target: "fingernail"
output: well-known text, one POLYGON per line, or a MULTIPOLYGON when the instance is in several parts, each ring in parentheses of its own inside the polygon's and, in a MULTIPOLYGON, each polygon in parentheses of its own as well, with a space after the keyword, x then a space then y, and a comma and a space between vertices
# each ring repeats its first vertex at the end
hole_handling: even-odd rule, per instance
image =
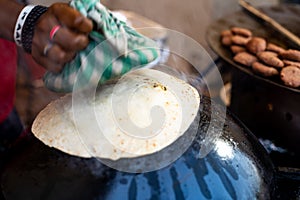
POLYGON ((81 35, 79 36, 75 39, 75 43, 78 45, 82 45, 85 44, 87 39, 86 40, 86 36, 81 35))
POLYGON ((74 22, 76 26, 77 25, 80 24, 80 22, 81 24, 84 19, 83 16, 80 16, 76 18, 74 22))

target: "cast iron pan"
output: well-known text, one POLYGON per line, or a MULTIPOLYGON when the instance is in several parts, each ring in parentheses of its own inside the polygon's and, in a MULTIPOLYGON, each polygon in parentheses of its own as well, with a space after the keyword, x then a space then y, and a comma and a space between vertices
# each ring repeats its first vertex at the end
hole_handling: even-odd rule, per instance
MULTIPOLYGON (((252 17, 244 11, 239 11, 226 16, 225 16, 211 24, 207 30, 207 40, 209 44, 213 51, 217 54, 224 60, 231 65, 244 72, 256 78, 264 81, 273 85, 298 93, 300 93, 300 88, 293 88, 285 86, 282 82, 279 77, 275 78, 267 78, 260 76, 256 74, 249 68, 243 66, 233 61, 233 55, 229 48, 221 45, 220 38, 220 34, 222 30, 230 29, 233 26, 243 27, 251 30, 255 36, 259 36, 267 39, 268 42, 272 42, 281 46, 287 49, 290 48, 295 48, 292 43, 282 36, 272 28, 265 25, 258 20, 252 17)), ((299 36, 300 34, 300 5, 294 4, 281 4, 277 6, 262 7, 258 9, 277 21, 283 26, 295 34, 299 36)))
POLYGON ((84 159, 68 155, 64 153, 44 145, 38 140, 33 138, 28 148, 17 154, 4 171, 1 182, 4 195, 8 200, 13 199, 87 199, 258 199, 270 199, 276 195, 276 183, 274 167, 265 150, 251 133, 238 121, 233 118, 231 114, 227 113, 225 125, 219 124, 219 119, 211 120, 212 109, 218 112, 225 112, 216 104, 212 104, 210 99, 206 97, 201 97, 200 120, 196 138, 188 149, 177 161, 162 169, 146 173, 129 173, 121 172, 105 166, 95 159, 84 159), (204 158, 199 158, 199 153, 203 136, 208 130, 209 124, 214 127, 221 127, 222 132, 215 144, 215 148, 204 158))

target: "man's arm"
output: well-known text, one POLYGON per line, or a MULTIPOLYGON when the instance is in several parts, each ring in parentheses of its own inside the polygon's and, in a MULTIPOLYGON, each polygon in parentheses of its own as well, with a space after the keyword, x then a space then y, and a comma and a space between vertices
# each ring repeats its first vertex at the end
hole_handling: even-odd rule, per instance
POLYGON ((14 1, 8 0, 0 0, 0 37, 8 40, 13 41, 14 39, 14 35, 13 37, 14 32, 15 24, 17 20, 19 14, 24 6, 24 5, 18 3, 14 1))

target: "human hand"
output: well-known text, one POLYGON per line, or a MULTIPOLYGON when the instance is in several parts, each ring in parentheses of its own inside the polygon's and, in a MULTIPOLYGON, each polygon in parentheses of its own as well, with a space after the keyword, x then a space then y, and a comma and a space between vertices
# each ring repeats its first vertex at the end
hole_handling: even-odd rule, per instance
POLYGON ((71 60, 75 56, 77 51, 84 49, 88 44, 88 34, 92 29, 92 21, 86 18, 82 15, 76 10, 72 8, 67 4, 63 3, 55 3, 49 7, 47 11, 40 17, 36 24, 34 31, 34 35, 32 41, 32 51, 31 53, 35 61, 44 67, 48 70, 57 73, 61 71, 65 63, 71 60), (60 26, 54 34, 49 33, 54 30, 56 26, 60 26))

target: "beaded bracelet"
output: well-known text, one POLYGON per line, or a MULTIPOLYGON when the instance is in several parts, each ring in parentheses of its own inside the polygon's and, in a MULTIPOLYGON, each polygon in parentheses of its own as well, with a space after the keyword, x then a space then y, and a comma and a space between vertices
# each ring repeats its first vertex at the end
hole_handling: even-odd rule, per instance
POLYGON ((28 15, 28 16, 25 21, 23 28, 21 37, 22 45, 24 49, 27 53, 31 53, 32 44, 32 40, 34 35, 34 30, 36 23, 41 15, 46 12, 48 8, 43 6, 38 5, 34 7, 28 15))
POLYGON ((15 29, 14 38, 17 45, 22 46, 27 53, 31 53, 33 34, 34 36, 34 30, 36 23, 41 15, 46 12, 48 8, 43 6, 38 5, 34 6, 30 5, 25 7, 24 7, 19 16, 17 22, 15 26, 15 29))
POLYGON ((14 38, 15 42, 18 46, 22 46, 21 38, 22 32, 22 28, 27 17, 30 12, 34 7, 33 5, 27 5, 29 6, 25 6, 20 13, 17 20, 14 31, 14 38))

